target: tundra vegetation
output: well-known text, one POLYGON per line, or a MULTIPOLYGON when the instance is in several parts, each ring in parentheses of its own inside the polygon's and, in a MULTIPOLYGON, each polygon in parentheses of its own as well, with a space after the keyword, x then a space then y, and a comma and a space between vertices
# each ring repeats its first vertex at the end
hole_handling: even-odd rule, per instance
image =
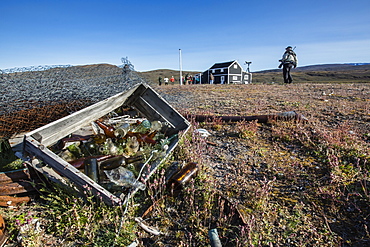
POLYGON ((140 246, 210 246, 208 230, 216 228, 223 246, 365 246, 370 244, 369 222, 370 208, 369 178, 370 160, 369 146, 370 140, 370 116, 369 101, 370 85, 366 83, 302 83, 289 85, 273 84, 223 85, 153 86, 179 113, 209 115, 209 120, 202 122, 196 122, 190 118, 191 128, 183 137, 169 159, 161 166, 147 184, 147 190, 136 194, 126 207, 109 207, 86 191, 87 202, 64 191, 58 187, 45 185, 31 203, 15 208, 1 208, 0 212, 6 220, 10 236, 9 246, 14 246, 21 236, 21 246, 126 246, 136 240, 140 246), (165 177, 166 171, 174 162, 186 163, 195 161, 199 166, 199 171, 187 184, 177 189, 166 185, 165 177), (231 123, 221 121, 220 116, 244 116, 281 113, 293 110, 305 116, 308 122, 271 120, 267 123, 260 123, 256 121, 231 123), (151 227, 158 235, 146 231, 134 220, 141 216, 143 224, 151 227), (210 134, 207 138, 200 135, 198 129, 206 129, 210 134))

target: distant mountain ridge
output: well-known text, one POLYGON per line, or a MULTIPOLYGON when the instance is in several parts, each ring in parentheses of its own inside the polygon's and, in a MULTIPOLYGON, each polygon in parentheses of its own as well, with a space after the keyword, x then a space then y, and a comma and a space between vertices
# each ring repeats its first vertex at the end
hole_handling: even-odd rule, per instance
MULTIPOLYGON (((352 83, 356 82, 365 83, 370 83, 370 63, 347 63, 345 64, 325 64, 304 66, 296 68, 292 72, 294 83, 352 83)), ((114 76, 118 76, 123 74, 122 66, 107 64, 100 64, 82 65, 74 66, 66 65, 44 66, 36 66, 20 68, 15 68, 8 70, 0 70, 0 83, 3 78, 10 76, 14 73, 33 79, 37 79, 51 77, 55 76, 60 77, 70 78, 71 80, 89 78, 99 79, 100 78, 108 78, 114 76)), ((163 69, 156 69, 156 70, 133 73, 138 75, 147 82, 157 84, 161 78, 169 77, 175 76, 176 83, 179 83, 179 70, 163 69)), ((282 69, 268 70, 253 72, 253 83, 282 83, 282 69)), ((193 75, 202 71, 182 71, 183 76, 188 75, 193 75)))
MULTIPOLYGON (((298 72, 321 71, 341 71, 370 69, 370 63, 347 63, 343 64, 324 64, 314 65, 303 66, 301 67, 299 66, 293 71, 298 72)), ((253 72, 254 73, 261 73, 278 72, 282 70, 280 69, 272 69, 268 70, 265 70, 253 72)))

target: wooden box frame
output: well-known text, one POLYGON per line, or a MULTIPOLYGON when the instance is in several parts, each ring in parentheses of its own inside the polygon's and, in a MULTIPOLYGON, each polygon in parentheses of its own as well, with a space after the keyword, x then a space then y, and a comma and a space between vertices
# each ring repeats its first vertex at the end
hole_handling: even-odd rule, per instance
MULTIPOLYGON (((116 196, 95 182, 87 176, 51 151, 46 147, 55 143, 62 138, 74 132, 123 105, 132 107, 138 111, 144 117, 151 121, 159 120, 168 124, 169 130, 165 133, 169 136, 180 132, 184 133, 190 128, 190 123, 173 108, 159 95, 148 85, 141 83, 126 91, 113 96, 83 109, 28 133, 24 137, 23 144, 23 158, 29 160, 29 162, 35 169, 40 171, 41 166, 39 160, 46 164, 57 173, 45 172, 45 168, 42 172, 47 174, 51 174, 52 179, 63 180, 58 174, 60 174, 74 184, 79 190, 90 190, 95 195, 101 197, 106 204, 114 206, 119 205, 123 203, 124 198, 116 196)), ((178 137, 171 142, 164 158, 152 163, 145 173, 145 180, 147 180, 178 144, 178 137)), ((134 190, 130 195, 132 196, 137 190, 134 190)))

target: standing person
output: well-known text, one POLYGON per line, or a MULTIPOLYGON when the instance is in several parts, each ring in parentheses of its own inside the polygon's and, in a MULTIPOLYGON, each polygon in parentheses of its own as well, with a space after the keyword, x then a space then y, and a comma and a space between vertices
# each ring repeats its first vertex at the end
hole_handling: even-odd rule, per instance
POLYGON ((282 63, 279 66, 279 68, 283 67, 283 75, 284 83, 288 83, 289 84, 293 82, 292 75, 291 77, 290 71, 292 67, 295 68, 297 67, 298 60, 297 59, 296 53, 293 51, 291 46, 287 46, 285 51, 281 60, 278 60, 282 63))
POLYGON ((189 80, 189 76, 187 73, 184 78, 184 85, 188 85, 189 80))
POLYGON ((165 85, 168 85, 169 79, 170 78, 165 77, 164 80, 165 85))
POLYGON ((173 85, 175 81, 175 79, 173 75, 170 79, 171 84, 173 85))
POLYGON ((200 77, 201 76, 197 75, 195 77, 195 82, 193 83, 197 84, 200 84, 200 77))
POLYGON ((211 72, 210 77, 210 84, 213 84, 214 82, 214 76, 211 72))
POLYGON ((160 87, 162 83, 162 78, 159 76, 158 80, 159 84, 160 87))

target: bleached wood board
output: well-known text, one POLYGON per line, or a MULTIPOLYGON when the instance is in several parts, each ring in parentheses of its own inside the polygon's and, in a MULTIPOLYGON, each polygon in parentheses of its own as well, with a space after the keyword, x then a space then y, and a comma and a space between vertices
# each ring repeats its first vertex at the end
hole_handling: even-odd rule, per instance
POLYGON ((77 169, 61 158, 48 149, 43 145, 36 140, 29 136, 25 136, 24 145, 23 149, 29 156, 33 156, 41 160, 47 164, 52 168, 58 173, 61 174, 76 184, 80 188, 86 191, 91 191, 95 195, 99 195, 103 200, 103 201, 109 205, 118 205, 121 201, 120 199, 112 194, 100 185, 96 183, 82 172, 77 169))
POLYGON ((45 146, 48 146, 54 143, 60 139, 84 126, 88 125, 91 122, 103 116, 112 111, 123 104, 136 88, 136 86, 128 91, 120 93, 83 109, 65 117, 41 127, 31 132, 27 133, 27 136, 33 136, 37 138, 41 137, 42 138, 40 142, 45 146))

